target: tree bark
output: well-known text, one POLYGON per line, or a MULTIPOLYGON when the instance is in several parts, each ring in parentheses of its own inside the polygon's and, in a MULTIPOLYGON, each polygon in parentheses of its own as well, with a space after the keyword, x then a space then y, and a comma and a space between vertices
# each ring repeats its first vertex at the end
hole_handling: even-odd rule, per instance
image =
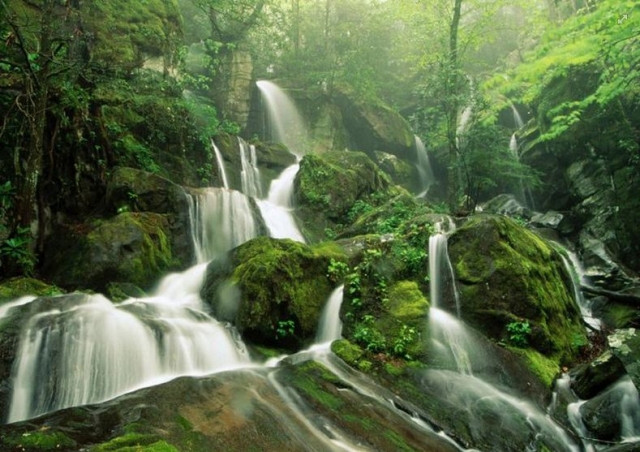
POLYGON ((459 71, 458 48, 458 34, 461 15, 461 10, 462 0, 455 0, 452 20, 450 24, 449 43, 449 52, 447 64, 446 85, 446 105, 447 137, 449 152, 448 179, 448 203, 452 212, 456 209, 458 202, 458 191, 459 191, 457 162, 459 152, 457 140, 457 120, 460 107, 458 99, 459 91, 459 71))

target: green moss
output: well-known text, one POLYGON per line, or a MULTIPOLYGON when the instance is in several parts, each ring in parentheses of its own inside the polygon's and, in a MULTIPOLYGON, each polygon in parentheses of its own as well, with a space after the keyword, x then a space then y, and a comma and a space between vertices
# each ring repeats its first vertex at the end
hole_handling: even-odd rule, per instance
POLYGON ((334 341, 331 346, 331 350, 339 357, 348 364, 353 367, 356 367, 358 363, 364 355, 364 350, 358 346, 345 339, 339 339, 341 340, 334 341))
POLYGON ((523 348, 509 347, 509 350, 520 358, 524 363, 539 379, 547 388, 551 388, 560 371, 560 368, 557 361, 544 355, 533 349, 529 348, 523 348))
MULTIPOLYGON (((323 366, 316 362, 308 361, 296 369, 290 382, 295 388, 303 393, 317 404, 319 404, 326 408, 333 410, 339 410, 344 406, 344 402, 338 397, 330 392, 318 382, 318 378, 323 380, 326 375, 331 373, 323 366)), ((335 381, 335 376, 331 379, 335 381)))
POLYGON ((631 326, 637 326, 640 322, 640 314, 637 308, 627 305, 611 302, 610 302, 604 307, 604 312, 602 317, 605 324, 612 329, 616 329, 625 328, 631 326))
POLYGON ((127 433, 124 435, 113 439, 108 442, 94 446, 90 448, 90 452, 107 452, 111 451, 116 452, 178 452, 178 449, 163 440, 158 440, 157 436, 137 433, 127 433))
POLYGON ((19 277, 4 281, 0 285, 0 302, 12 300, 19 298, 26 295, 43 296, 48 296, 61 294, 63 293, 62 289, 39 280, 31 278, 19 277))
POLYGON ((3 444, 24 450, 41 451, 62 450, 76 446, 76 442, 61 432, 57 431, 42 430, 21 433, 17 433, 5 436, 1 440, 3 444))
POLYGON ((255 344, 277 348, 296 349, 314 337, 322 309, 335 286, 327 274, 329 264, 334 258, 346 259, 338 247, 325 245, 312 248, 296 241, 260 237, 249 241, 235 249, 232 254, 230 266, 225 268, 211 268, 204 291, 205 300, 210 303, 217 314, 223 302, 218 292, 219 285, 232 282, 241 294, 236 313, 229 320, 235 322, 246 339, 255 344))
POLYGON ((186 432, 189 432, 193 430, 193 425, 184 417, 180 415, 176 415, 176 422, 181 429, 186 432))
POLYGON ((508 340, 507 325, 514 322, 527 322, 531 325, 530 345, 540 352, 563 362, 570 362, 576 354, 575 338, 585 334, 578 307, 573 297, 569 275, 559 254, 539 237, 504 216, 479 215, 472 218, 449 238, 449 252, 459 284, 464 319, 497 341, 508 340))
POLYGON ((429 303, 415 281, 399 281, 390 287, 388 292, 389 304, 389 311, 392 316, 403 322, 409 323, 422 322, 426 319, 429 307, 429 303))

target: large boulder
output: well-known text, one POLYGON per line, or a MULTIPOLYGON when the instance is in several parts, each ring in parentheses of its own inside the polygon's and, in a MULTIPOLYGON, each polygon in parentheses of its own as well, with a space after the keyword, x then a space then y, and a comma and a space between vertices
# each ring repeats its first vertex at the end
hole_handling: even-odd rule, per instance
POLYGON ((128 282, 148 289, 163 273, 183 267, 184 263, 177 259, 173 249, 170 230, 170 221, 167 215, 147 212, 126 212, 109 219, 95 220, 91 223, 82 225, 61 227, 53 233, 47 244, 44 256, 43 274, 62 287, 73 288, 87 288, 105 292, 108 282, 128 282))
POLYGON ((572 374, 571 389, 582 399, 588 399, 593 397, 602 391, 625 375, 625 370, 621 361, 611 351, 607 351, 591 362, 583 364, 572 370, 572 374))
POLYGON ((454 267, 460 293, 460 312, 464 320, 493 339, 517 346, 529 345, 543 354, 565 363, 570 362, 578 350, 576 345, 585 342, 585 332, 577 303, 574 299, 570 277, 559 253, 537 236, 506 217, 489 215, 479 215, 472 218, 449 237, 449 254, 454 267))
POLYGON ((635 385, 640 391, 640 335, 635 328, 628 328, 614 331, 608 338, 608 344, 614 356, 621 361, 627 374, 635 385))
POLYGON ((360 96, 346 88, 336 88, 333 96, 342 113, 345 127, 349 134, 354 149, 372 153, 377 150, 393 154, 404 160, 415 161, 415 137, 407 121, 398 113, 380 101, 365 100, 360 96))
POLYGON ((239 246, 230 253, 229 262, 214 261, 209 265, 202 293, 204 300, 211 305, 216 318, 234 323, 245 339, 255 344, 282 347, 294 350, 311 341, 315 335, 321 311, 335 285, 328 274, 329 262, 344 260, 344 255, 338 247, 312 247, 290 240, 259 237, 239 246))

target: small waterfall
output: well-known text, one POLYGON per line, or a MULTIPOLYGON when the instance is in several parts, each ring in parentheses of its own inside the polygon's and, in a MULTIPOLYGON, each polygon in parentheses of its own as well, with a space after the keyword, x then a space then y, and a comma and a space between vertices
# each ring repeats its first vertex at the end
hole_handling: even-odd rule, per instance
MULTIPOLYGON (((293 203, 293 185, 295 177, 299 169, 299 163, 297 162, 284 170, 279 177, 271 182, 267 199, 258 201, 258 206, 272 238, 288 238, 304 243, 305 240, 296 223, 292 213, 293 203)), ((300 159, 305 141, 307 137, 307 132, 301 117, 291 99, 274 83, 266 81, 258 81, 257 85, 267 105, 270 120, 273 126, 273 139, 286 145, 292 153, 300 159)))
POLYGON ((238 138, 241 160, 241 176, 242 192, 246 195, 250 197, 258 198, 262 197, 262 186, 261 177, 257 162, 256 149, 254 145, 249 145, 246 141, 239 137, 238 138))
POLYGON ((217 257, 225 256, 226 252, 252 238, 257 236, 257 228, 253 211, 248 197, 238 191, 215 188, 210 188, 199 191, 196 195, 190 197, 191 234, 195 247, 195 252, 198 263, 207 262, 217 257))
POLYGON ((272 141, 281 142, 293 153, 300 157, 304 152, 308 134, 302 118, 295 105, 282 89, 272 82, 263 80, 256 83, 266 104, 269 122, 271 126, 272 141))
POLYGON ((224 188, 229 189, 229 185, 226 173, 224 162, 220 151, 213 140, 211 138, 211 144, 215 154, 219 172, 221 176, 224 188))
POLYGON ((459 119, 457 128, 456 133, 456 143, 459 148, 465 147, 464 146, 463 136, 468 130, 472 115, 472 106, 467 106, 463 110, 459 119))
POLYGON ((332 292, 321 314, 318 330, 316 337, 316 344, 329 343, 340 338, 341 337, 342 325, 339 314, 343 299, 343 295, 344 285, 341 285, 332 292))
POLYGON ((417 197, 425 197, 431 185, 434 183, 435 179, 431 166, 429 157, 424 144, 420 138, 416 135, 415 137, 416 159, 416 165, 420 179, 420 193, 417 197))
POLYGON ((601 330, 601 320, 593 315, 591 300, 586 300, 581 290, 581 285, 588 286, 589 282, 586 276, 584 269, 575 253, 567 250, 566 250, 566 258, 564 253, 560 253, 564 264, 567 271, 571 277, 574 298, 579 306, 581 314, 585 323, 591 327, 592 329, 597 331, 601 330))
POLYGON ((517 109, 513 103, 510 104, 513 114, 514 125, 516 129, 517 130, 522 128, 524 124, 524 123, 517 109))
POLYGON ((268 197, 266 200, 257 200, 260 211, 269 231, 271 237, 278 238, 289 238, 304 243, 306 242, 296 223, 292 211, 293 187, 293 182, 300 166, 296 164, 285 169, 278 179, 273 180, 270 186, 268 197))
POLYGON ((519 160, 519 156, 518 149, 519 151, 518 143, 515 131, 511 136, 509 145, 509 149, 516 160, 519 160))
MULTIPOLYGON (((429 238, 429 255, 430 297, 432 307, 438 308, 442 302, 442 295, 445 290, 451 290, 455 299, 457 315, 460 316, 460 310, 458 293, 454 283, 455 278, 452 265, 449 259, 447 247, 447 237, 446 233, 442 232, 442 223, 436 224, 436 233, 429 238)), ((453 222, 449 219, 449 228, 455 228, 453 222)))

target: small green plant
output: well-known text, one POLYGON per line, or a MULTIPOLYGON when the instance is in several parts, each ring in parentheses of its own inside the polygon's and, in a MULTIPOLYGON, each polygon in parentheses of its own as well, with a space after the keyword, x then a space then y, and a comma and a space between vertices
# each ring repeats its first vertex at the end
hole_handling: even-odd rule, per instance
POLYGON ((32 275, 35 267, 36 259, 30 248, 31 237, 29 228, 18 228, 16 235, 5 240, 0 245, 0 258, 11 262, 24 273, 28 275, 32 275))
POLYGON ((295 332, 295 322, 292 320, 280 320, 276 329, 276 339, 282 339, 288 337, 294 336, 295 332))
POLYGON ((341 261, 337 261, 332 258, 328 266, 327 271, 327 276, 332 282, 336 283, 343 280, 349 269, 349 265, 341 261))
POLYGON ((366 350, 376 353, 384 352, 386 349, 386 341, 383 335, 377 330, 373 324, 374 317, 370 315, 365 315, 355 326, 353 337, 355 341, 366 348, 366 350))
POLYGON ((528 321, 514 321, 507 324, 506 328, 509 335, 509 340, 514 346, 523 348, 527 346, 529 337, 532 332, 531 327, 528 321))
POLYGON ((411 361, 412 357, 408 353, 408 348, 411 344, 415 342, 418 337, 418 333, 416 328, 403 324, 393 344, 393 354, 411 361))
POLYGON ((335 230, 331 228, 325 228, 324 233, 326 239, 329 240, 335 240, 337 236, 337 234, 335 230))

